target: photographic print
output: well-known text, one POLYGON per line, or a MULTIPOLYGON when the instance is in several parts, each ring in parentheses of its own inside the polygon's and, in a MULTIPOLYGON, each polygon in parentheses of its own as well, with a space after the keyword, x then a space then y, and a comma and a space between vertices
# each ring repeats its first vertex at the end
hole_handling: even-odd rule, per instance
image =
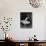
POLYGON ((20 12, 20 27, 23 28, 32 28, 32 12, 20 12))

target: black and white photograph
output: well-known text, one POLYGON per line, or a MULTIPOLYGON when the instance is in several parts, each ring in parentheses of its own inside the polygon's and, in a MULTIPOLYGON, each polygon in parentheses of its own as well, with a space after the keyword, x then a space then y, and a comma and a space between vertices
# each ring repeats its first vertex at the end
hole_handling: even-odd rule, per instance
POLYGON ((23 28, 32 28, 32 12, 20 12, 20 27, 23 28))

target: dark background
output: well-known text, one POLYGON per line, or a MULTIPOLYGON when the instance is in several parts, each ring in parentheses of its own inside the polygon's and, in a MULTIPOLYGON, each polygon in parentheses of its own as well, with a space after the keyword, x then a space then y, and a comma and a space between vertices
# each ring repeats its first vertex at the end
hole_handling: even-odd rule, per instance
POLYGON ((20 12, 20 26, 22 28, 32 28, 32 12, 20 12), (24 21, 26 17, 28 17, 30 18, 26 20, 31 22, 28 24, 24 24, 21 22, 23 19, 24 21))

